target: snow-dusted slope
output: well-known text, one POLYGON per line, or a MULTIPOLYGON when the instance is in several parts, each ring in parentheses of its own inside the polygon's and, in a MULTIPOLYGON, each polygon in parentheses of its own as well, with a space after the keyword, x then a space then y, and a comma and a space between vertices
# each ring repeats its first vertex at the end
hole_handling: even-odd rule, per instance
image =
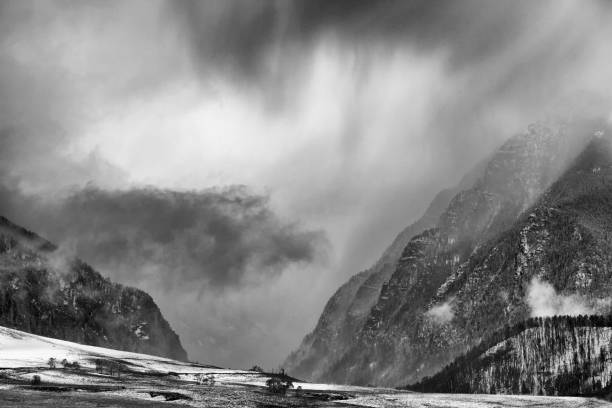
POLYGON ((370 268, 355 275, 339 288, 327 303, 315 329, 304 338, 298 349, 291 353, 283 365, 291 375, 312 380, 319 379, 347 349, 360 329, 372 306, 376 303, 383 285, 389 279, 400 256, 404 247, 415 235, 435 225, 440 215, 452 198, 464 183, 461 183, 458 187, 441 191, 434 199, 425 213, 419 220, 404 229, 395 239, 375 264, 370 268))
POLYGON ((160 357, 86 345, 40 336, 9 328, 0 327, 0 369, 7 368, 25 368, 48 367, 49 358, 54 358, 59 366, 61 361, 65 359, 69 362, 78 362, 81 367, 86 370, 95 370, 95 360, 105 360, 118 362, 128 367, 131 372, 157 374, 177 373, 184 380, 194 379, 197 374, 212 374, 216 381, 235 383, 265 383, 266 376, 252 371, 233 370, 182 362, 160 357))
POLYGON ((532 311, 527 301, 527 290, 532 280, 537 279, 550 283, 563 296, 580 296, 602 305, 612 289, 612 258, 610 254, 612 223, 612 150, 609 126, 598 121, 578 121, 569 124, 554 123, 531 127, 529 132, 512 138, 497 151, 487 165, 483 176, 472 189, 461 192, 452 200, 437 226, 413 238, 406 247, 390 279, 382 288, 378 301, 350 348, 320 380, 339 383, 398 385, 415 382, 426 376, 431 376, 482 339, 507 324, 515 324, 529 317, 532 311))
POLYGON ((58 363, 65 359, 71 362, 78 361, 82 367, 95 367, 94 360, 100 358, 117 359, 134 363, 134 370, 146 372, 150 370, 179 372, 183 367, 191 367, 190 364, 155 356, 84 345, 62 340, 49 338, 9 328, 0 327, 0 368, 36 367, 45 366, 50 358, 54 358, 58 363))
MULTIPOLYGON (((270 375, 254 371, 227 369, 179 361, 156 356, 85 345, 67 341, 40 336, 25 332, 0 326, 0 371, 10 371, 14 373, 9 377, 28 381, 35 374, 40 375, 45 382, 58 383, 79 383, 84 381, 77 373, 70 371, 47 370, 50 357, 55 359, 57 366, 61 368, 61 361, 65 359, 70 363, 78 362, 84 374, 94 372, 97 360, 113 361, 119 363, 124 367, 129 367, 129 372, 145 374, 165 374, 174 373, 173 379, 194 382, 201 375, 210 376, 216 383, 264 386, 270 375), (21 369, 30 368, 34 370, 2 370, 5 369, 21 369)), ((339 390, 352 391, 357 390, 366 391, 358 387, 350 387, 294 382, 295 387, 301 386, 305 390, 339 390)), ((88 377, 86 382, 93 382, 88 377)))

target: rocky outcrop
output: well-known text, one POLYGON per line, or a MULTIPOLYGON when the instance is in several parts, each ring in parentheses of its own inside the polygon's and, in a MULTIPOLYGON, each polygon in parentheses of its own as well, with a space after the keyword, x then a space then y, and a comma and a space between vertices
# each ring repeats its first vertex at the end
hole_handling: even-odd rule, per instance
POLYGON ((185 361, 187 356, 177 335, 171 328, 150 296, 143 291, 113 283, 79 260, 69 260, 59 254, 55 246, 35 234, 13 224, 5 218, 0 217, 0 325, 50 337, 91 345, 162 356, 185 361))

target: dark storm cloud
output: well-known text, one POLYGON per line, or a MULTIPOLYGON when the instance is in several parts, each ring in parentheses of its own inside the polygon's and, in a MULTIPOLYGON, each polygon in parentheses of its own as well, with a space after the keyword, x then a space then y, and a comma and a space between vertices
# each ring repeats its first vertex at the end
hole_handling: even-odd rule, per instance
MULTIPOLYGON (((592 58, 590 45, 601 40, 599 26, 606 26, 611 7, 609 3, 597 1, 580 2, 545 0, 488 1, 484 0, 329 0, 263 1, 233 0, 214 2, 184 0, 167 4, 184 32, 198 69, 205 79, 214 74, 227 77, 243 88, 254 88, 262 92, 264 103, 282 110, 290 106, 298 94, 302 76, 310 67, 312 47, 337 41, 343 52, 356 53, 358 65, 367 71, 371 63, 381 64, 397 51, 408 50, 416 57, 442 56, 449 93, 435 103, 435 122, 430 129, 430 137, 444 157, 450 153, 457 160, 467 162, 473 160, 472 145, 463 141, 467 138, 491 140, 489 133, 528 123, 541 117, 550 106, 586 85, 581 66, 592 58), (514 110, 514 120, 494 128, 482 124, 496 108, 514 110)), ((348 128, 371 118, 358 111, 353 118, 348 111, 346 121, 348 128)), ((360 130, 350 132, 352 141, 359 140, 360 130)))
POLYGON ((305 231, 294 224, 281 221, 268 207, 268 197, 252 194, 246 187, 232 187, 195 192, 179 192, 149 188, 142 188, 123 191, 107 191, 92 187, 74 191, 68 197, 40 202, 34 197, 20 196, 5 186, 1 202, 0 213, 15 217, 20 222, 34 227, 49 238, 68 247, 86 260, 118 280, 135 284, 155 284, 167 289, 180 289, 184 293, 208 289, 233 288, 249 284, 259 284, 277 275, 290 263, 312 262, 326 243, 322 232, 305 231))
MULTIPOLYGON (((362 48, 376 44, 388 49, 407 46, 425 52, 443 49, 449 52, 449 66, 452 70, 466 68, 500 54, 517 41, 522 40, 524 32, 537 32, 540 25, 545 26, 548 14, 552 14, 559 4, 552 0, 535 1, 529 0, 501 1, 471 0, 298 0, 289 2, 268 0, 231 0, 220 2, 205 2, 192 0, 168 3, 191 41, 196 58, 206 72, 217 65, 235 74, 257 77, 283 72, 269 68, 275 64, 300 63, 289 59, 301 54, 297 49, 306 47, 321 36, 330 35, 340 38, 349 47, 362 48), (290 58, 276 58, 280 53, 290 58)), ((571 33, 572 27, 566 27, 571 33)))
POLYGON ((175 3, 169 3, 169 7, 174 9, 193 44, 194 51, 198 53, 203 63, 220 64, 236 73, 244 74, 259 70, 261 55, 265 47, 272 46, 276 39, 282 37, 281 26, 282 13, 280 4, 272 1, 262 0, 255 0, 248 2, 211 2, 183 1, 175 3))
MULTIPOLYGON (((411 1, 395 0, 358 1, 344 0, 328 1, 322 0, 306 1, 295 2, 294 18, 297 20, 300 34, 331 30, 350 40, 364 41, 369 39, 391 41, 387 46, 396 46, 395 40, 420 49, 431 49, 443 46, 449 46, 456 64, 460 65, 473 59, 494 53, 510 41, 521 29, 521 18, 526 17, 526 1, 496 2, 473 0, 459 2, 451 0, 415 0, 411 1)), ((531 12, 542 6, 529 1, 531 12)))

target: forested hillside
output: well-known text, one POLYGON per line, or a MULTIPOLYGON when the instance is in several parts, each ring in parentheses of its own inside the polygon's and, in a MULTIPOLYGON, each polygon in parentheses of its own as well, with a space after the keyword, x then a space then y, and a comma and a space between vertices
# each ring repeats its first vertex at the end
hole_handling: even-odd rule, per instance
POLYGON ((187 356, 177 335, 164 318, 152 298, 141 290, 116 284, 103 277, 90 266, 80 260, 67 258, 58 252, 54 245, 33 233, 14 224, 4 217, 0 217, 0 325, 50 337, 91 345, 157 355, 186 361, 187 356))
POLYGON ((553 395, 604 395, 612 391, 612 316, 582 315, 578 316, 558 316, 542 318, 533 318, 496 332, 467 353, 461 356, 434 376, 425 378, 408 389, 425 392, 460 393, 491 393, 553 395))

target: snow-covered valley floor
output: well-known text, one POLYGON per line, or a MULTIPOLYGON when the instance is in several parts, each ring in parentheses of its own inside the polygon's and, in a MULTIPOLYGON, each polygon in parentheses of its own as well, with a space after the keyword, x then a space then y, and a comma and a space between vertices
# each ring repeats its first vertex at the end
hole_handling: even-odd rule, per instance
POLYGON ((82 345, 65 341, 38 336, 16 330, 0 327, 0 407, 12 408, 23 407, 165 407, 180 406, 203 407, 276 407, 466 407, 603 407, 612 405, 596 399, 523 396, 427 394, 411 393, 389 389, 342 386, 294 382, 294 387, 284 395, 270 393, 264 385, 272 375, 253 371, 233 370, 176 361, 153 356, 82 345), (50 368, 50 359, 56 364, 50 368))

